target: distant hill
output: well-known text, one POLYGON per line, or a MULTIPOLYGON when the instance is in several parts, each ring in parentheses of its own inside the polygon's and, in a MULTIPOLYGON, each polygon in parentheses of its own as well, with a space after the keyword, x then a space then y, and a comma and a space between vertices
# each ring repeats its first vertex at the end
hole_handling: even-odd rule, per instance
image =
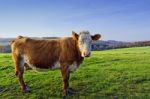
MULTIPOLYGON (((150 46, 150 41, 144 41, 130 42, 126 42, 120 41, 110 40, 106 41, 98 40, 100 41, 93 42, 92 45, 92 50, 106 50, 110 49, 123 48, 135 47, 150 46)), ((0 53, 9 52, 11 52, 10 45, 9 45, 11 40, 15 39, 13 38, 0 38, 0 53)), ((59 37, 43 37, 39 38, 37 37, 33 37, 31 38, 38 39, 59 39, 59 37)))
POLYGON ((9 45, 10 41, 14 39, 15 38, 0 38, 0 45, 9 45))
POLYGON ((113 40, 109 40, 107 41, 98 41, 93 43, 92 46, 92 50, 106 50, 110 49, 123 48, 137 47, 150 46, 150 41, 143 41, 129 42, 117 41, 113 40))
MULTIPOLYGON (((9 45, 10 44, 10 40, 11 41, 16 38, 0 38, 0 46, 5 45, 9 45)), ((40 37, 42 38, 36 37, 32 37, 30 38, 37 39, 59 39, 59 37, 40 37)))

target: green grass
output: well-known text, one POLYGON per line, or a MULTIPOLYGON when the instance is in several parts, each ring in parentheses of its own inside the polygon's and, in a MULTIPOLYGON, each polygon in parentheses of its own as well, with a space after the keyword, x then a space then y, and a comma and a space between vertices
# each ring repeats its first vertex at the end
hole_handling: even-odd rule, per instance
MULTIPOLYGON (((138 48, 133 48, 119 49, 104 51, 96 51, 92 52, 92 56, 90 58, 86 58, 84 62, 77 71, 71 74, 70 85, 73 89, 77 90, 79 93, 75 95, 66 97, 68 99, 104 99, 102 98, 111 99, 121 99, 150 99, 150 47, 140 47, 138 48)), ((54 71, 42 72, 36 72, 32 70, 26 71, 25 72, 24 80, 30 88, 31 92, 26 94, 21 91, 20 87, 16 78, 14 74, 14 70, 13 63, 11 58, 11 54, 0 54, 0 99, 29 99, 27 98, 34 99, 53 99, 62 98, 63 94, 62 95, 62 90, 61 75, 59 70, 54 71)))

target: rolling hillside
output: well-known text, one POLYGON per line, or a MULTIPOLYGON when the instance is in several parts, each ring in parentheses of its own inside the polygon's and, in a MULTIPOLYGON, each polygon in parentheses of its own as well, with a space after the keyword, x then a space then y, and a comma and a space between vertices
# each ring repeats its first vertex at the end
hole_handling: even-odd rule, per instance
MULTIPOLYGON (((78 93, 72 96, 65 97, 68 99, 102 99, 100 98, 115 99, 120 98, 127 99, 125 98, 132 99, 150 99, 150 47, 140 47, 138 48, 133 48, 119 49, 103 51, 94 51, 92 52, 92 56, 90 58, 86 58, 84 62, 77 71, 71 74, 70 85, 72 88, 78 91, 78 93)), ((31 92, 26 94, 22 92, 21 91, 17 80, 14 74, 14 70, 12 61, 11 56, 11 54, 0 54, 0 99, 57 99, 62 98, 61 79, 61 75, 59 70, 54 71, 42 72, 38 72, 31 70, 25 71, 25 75, 24 77, 25 81, 30 88, 31 92)))

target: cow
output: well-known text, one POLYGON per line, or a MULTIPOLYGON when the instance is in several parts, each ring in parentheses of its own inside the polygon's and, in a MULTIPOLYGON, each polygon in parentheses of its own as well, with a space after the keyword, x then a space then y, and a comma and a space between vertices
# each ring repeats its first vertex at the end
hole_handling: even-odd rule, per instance
POLYGON ((95 41, 100 39, 101 35, 100 34, 90 35, 89 31, 83 31, 79 33, 79 34, 75 32, 72 32, 72 37, 68 37, 64 38, 48 40, 42 39, 34 39, 26 37, 20 36, 19 36, 11 42, 12 56, 12 58, 14 62, 15 69, 15 73, 17 77, 22 90, 25 92, 29 92, 30 91, 28 87, 26 85, 23 78, 24 68, 25 65, 27 65, 32 68, 38 70, 51 70, 60 69, 62 77, 63 87, 63 91, 65 95, 71 94, 73 93, 71 89, 69 87, 69 83, 70 73, 76 70, 83 61, 85 57, 89 57, 91 54, 91 44, 93 40, 95 41))

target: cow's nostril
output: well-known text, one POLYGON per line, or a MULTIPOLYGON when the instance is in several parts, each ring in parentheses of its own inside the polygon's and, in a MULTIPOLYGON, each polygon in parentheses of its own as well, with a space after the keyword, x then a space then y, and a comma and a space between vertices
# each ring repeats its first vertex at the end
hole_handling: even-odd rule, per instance
POLYGON ((90 55, 90 53, 85 56, 87 57, 91 56, 90 55))
POLYGON ((90 52, 85 52, 82 54, 86 57, 89 57, 90 56, 90 52))

